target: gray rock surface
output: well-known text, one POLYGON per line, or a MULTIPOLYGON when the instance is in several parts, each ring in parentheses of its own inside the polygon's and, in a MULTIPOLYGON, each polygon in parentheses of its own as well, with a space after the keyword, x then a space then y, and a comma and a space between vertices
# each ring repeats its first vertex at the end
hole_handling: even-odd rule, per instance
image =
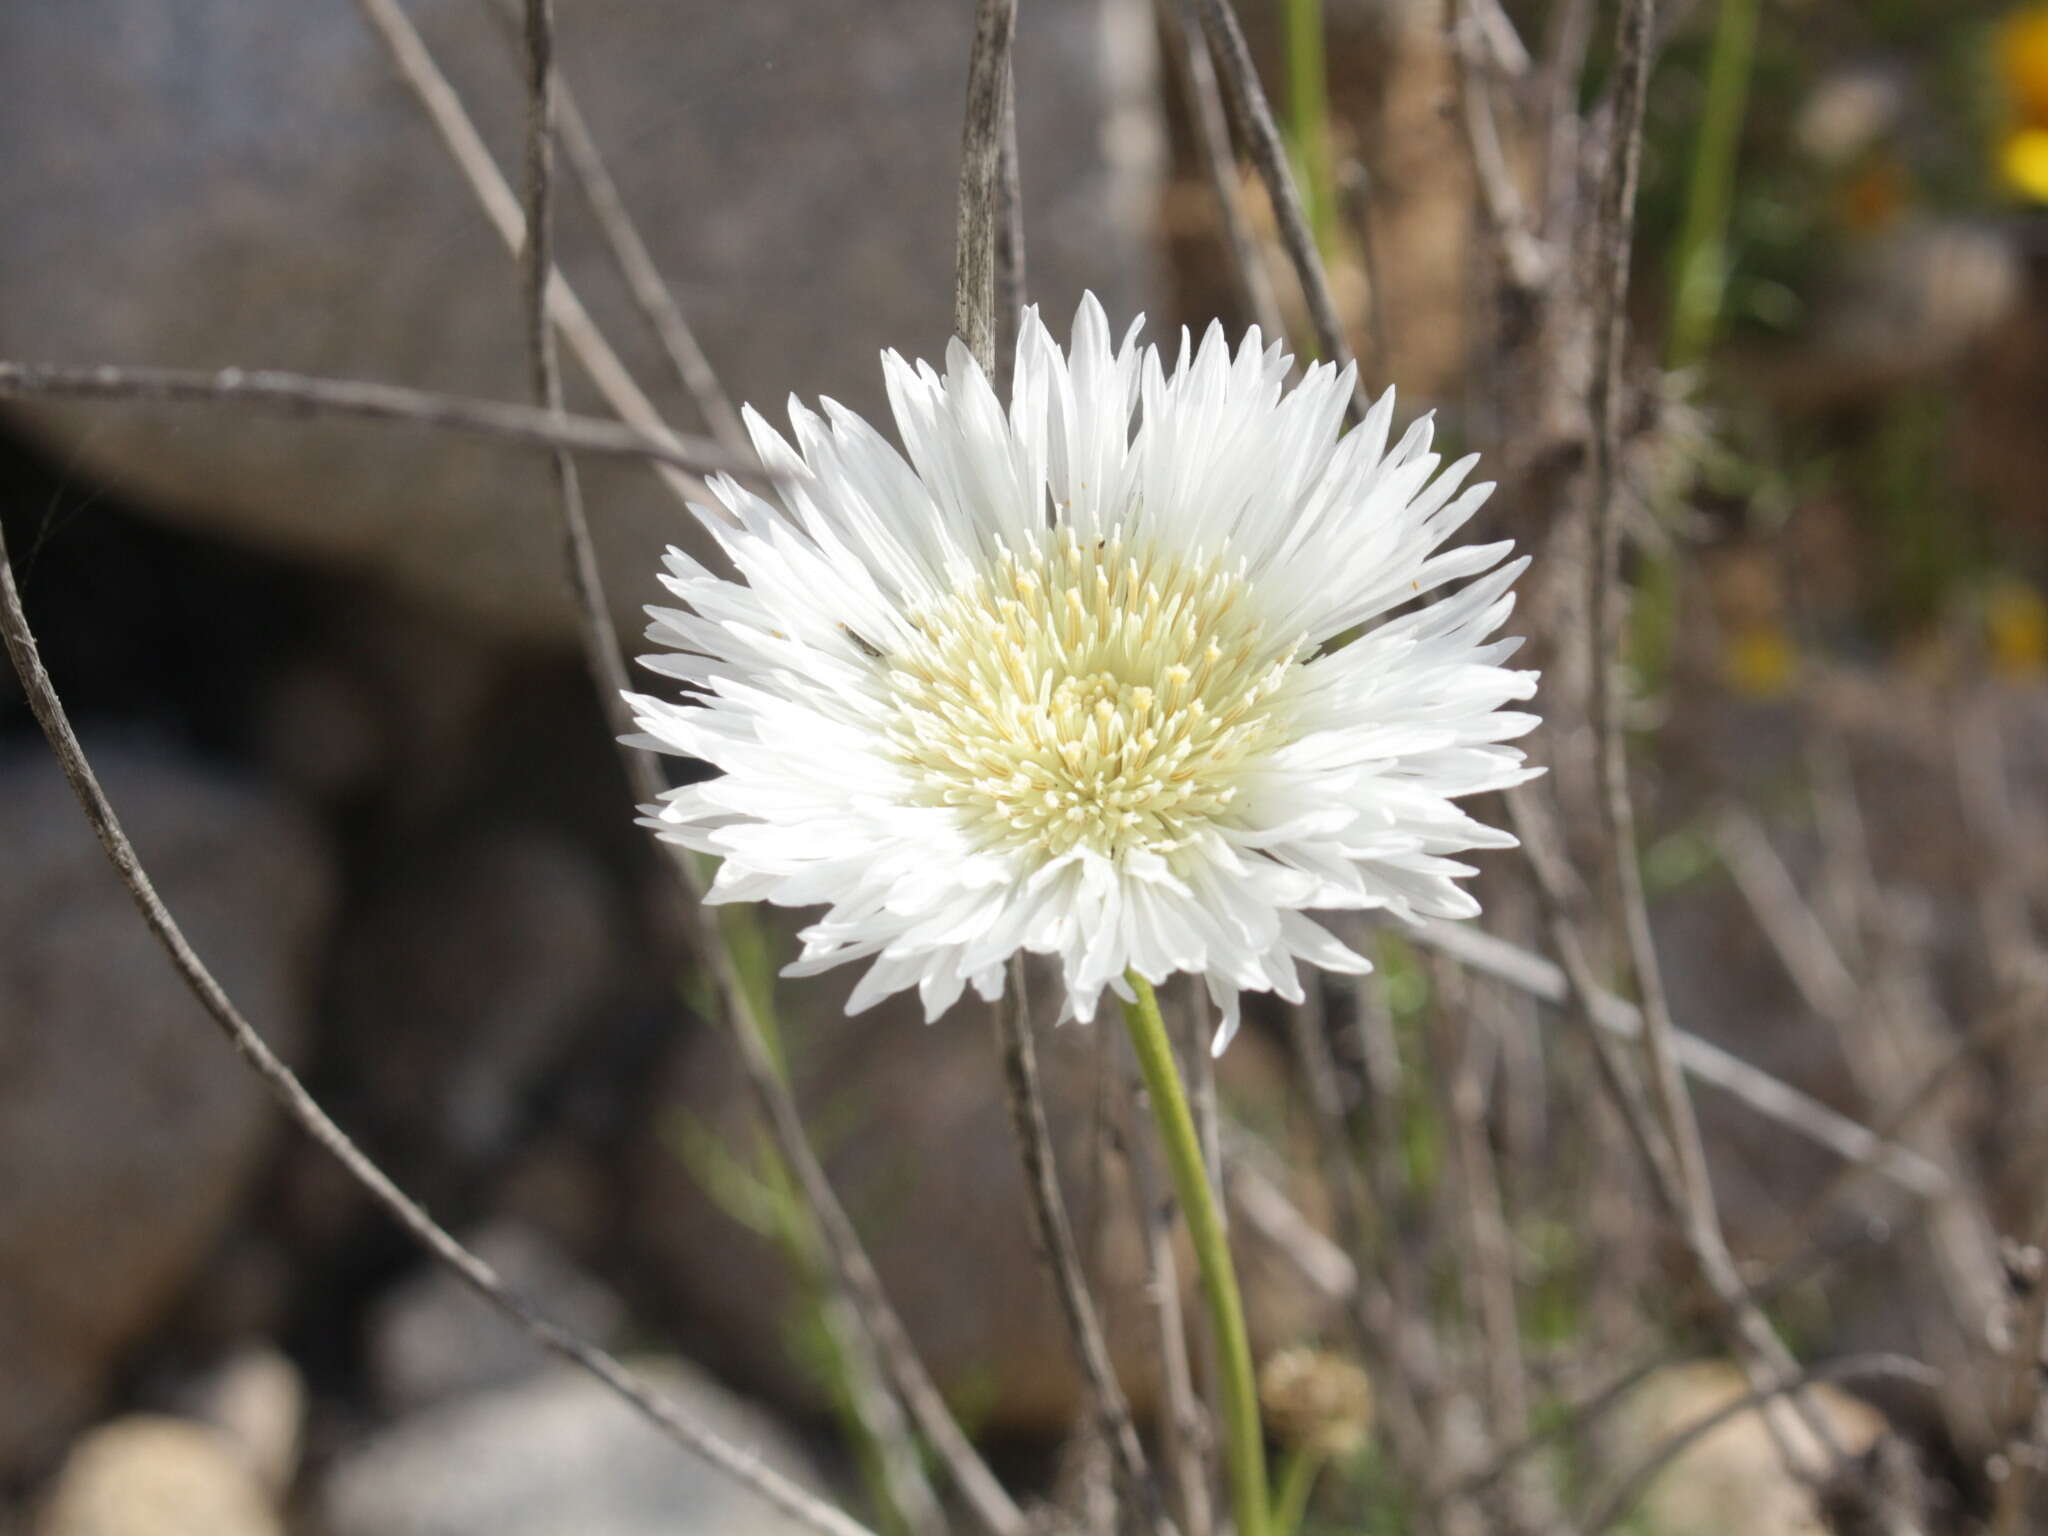
MULTIPOLYGON (((0 754, 0 1120, 0 1468, 44 1450, 89 1408, 115 1361, 197 1272, 254 1170, 273 1125, 264 1090, 216 1036, 212 1023, 185 991, 134 910, 48 755, 26 747, 0 754)), ((100 747, 95 762, 165 900, 230 993, 280 1050, 293 1054, 305 1033, 311 949, 330 902, 328 853, 291 806, 162 753, 100 747)))
MULTIPOLYGON (((280 8, 223 0, 73 0, 0 12, 0 356, 32 359, 287 368, 523 400, 527 391, 516 274, 447 155, 354 5, 337 0, 280 8)), ((853 8, 774 4, 709 7, 683 18, 668 0, 584 0, 561 15, 562 62, 645 236, 733 394, 779 412, 790 391, 877 406, 879 347, 934 355, 949 325, 955 186, 971 10, 945 0, 879 0, 853 8)), ((375 427, 289 424, 226 412, 72 405, 26 413, 59 451, 172 515, 391 577, 425 596, 523 633, 568 633, 556 527, 544 461, 502 448, 375 427)), ((1031 291, 1064 315, 1087 286, 1124 314, 1149 295, 1156 155, 1149 8, 1139 0, 1046 0, 1022 24, 1018 66, 1031 291)), ((515 180, 522 108, 517 62, 483 0, 412 0, 408 7, 515 180)), ((653 558, 680 526, 674 502, 637 468, 592 469, 591 501, 621 615, 654 598, 653 558)), ((572 191, 564 191, 562 262, 644 383, 665 381, 572 191)), ((695 424, 672 390, 661 397, 680 423, 695 424)))
MULTIPOLYGON (((411 1415, 340 1459, 327 1475, 319 1503, 330 1536, 739 1536, 791 1536, 805 1529, 665 1438, 583 1373, 559 1367, 520 1386, 464 1398, 411 1415)), ((817 1488, 819 1476, 784 1430, 692 1368, 669 1360, 644 1367, 655 1383, 698 1422, 759 1454, 776 1469, 817 1488)))
MULTIPOLYGON (((386 1409, 406 1411, 484 1389, 504 1386, 543 1371, 553 1357, 443 1268, 435 1264, 402 1282, 378 1302, 371 1321, 370 1355, 373 1384, 386 1409)), ((543 1236, 520 1224, 503 1220, 468 1237, 468 1245, 494 1269, 512 1291, 582 1337, 601 1344, 612 1343, 625 1319, 624 1305, 611 1290, 579 1268, 543 1236)))

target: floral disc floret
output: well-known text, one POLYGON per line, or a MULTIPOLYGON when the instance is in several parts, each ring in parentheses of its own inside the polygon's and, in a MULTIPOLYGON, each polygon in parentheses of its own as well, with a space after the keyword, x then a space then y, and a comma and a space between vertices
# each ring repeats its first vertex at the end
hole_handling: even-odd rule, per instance
POLYGON ((972 841, 1043 864, 1083 848, 1114 862, 1133 849, 1167 856, 1188 845, 1197 830, 1231 818, 1245 772, 1283 739, 1288 728, 1284 689, 1305 637, 1280 642, 1255 609, 1242 572, 1217 559, 1128 544, 1119 531, 1085 543, 1064 526, 1016 551, 1005 547, 993 567, 908 620, 917 639, 886 658, 894 713, 887 734, 896 756, 917 781, 917 803, 953 808, 972 841))

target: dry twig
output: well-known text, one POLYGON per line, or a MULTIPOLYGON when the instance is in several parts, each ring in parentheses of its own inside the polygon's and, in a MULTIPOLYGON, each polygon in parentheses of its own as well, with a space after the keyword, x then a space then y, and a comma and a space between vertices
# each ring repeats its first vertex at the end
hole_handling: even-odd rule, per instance
MULTIPOLYGON (((1676 1053, 1683 1070, 1858 1168, 1867 1168, 1921 1199, 1935 1198, 1953 1187, 1947 1172, 1893 1137, 1858 1123, 1697 1035, 1676 1030, 1676 1053)), ((1563 1006, 1572 1002, 1577 991, 1564 966, 1465 924, 1432 921, 1401 931, 1415 942, 1449 956, 1467 968, 1500 980, 1546 1003, 1563 1006)), ((1639 1037, 1643 1026, 1639 1008, 1591 982, 1589 1012, 1600 1031, 1628 1041, 1639 1037)))
POLYGON ((1477 1320, 1486 1405, 1491 1431, 1496 1438, 1522 1434, 1527 1420, 1527 1385, 1516 1296, 1515 1248, 1489 1134, 1482 1055, 1498 1049, 1475 1005, 1475 986, 1445 956, 1436 958, 1435 994, 1444 1001, 1430 1037, 1439 1058, 1431 1075, 1438 1096, 1440 1116, 1448 1128, 1448 1184, 1456 1202, 1463 1251, 1456 1264, 1469 1318, 1477 1320))
POLYGON ((649 330, 656 336, 675 377, 694 402, 707 429, 728 452, 752 460, 752 444, 739 415, 660 272, 627 209, 568 82, 558 79, 559 135, 561 148, 604 238, 607 247, 649 330))
MULTIPOLYGON (((563 401, 554 327, 548 322, 547 281, 553 269, 552 165, 557 104, 552 0, 525 0, 525 38, 528 68, 525 219, 528 236, 524 258, 526 319, 535 396, 546 411, 559 416, 563 401)), ((633 722, 625 698, 630 683, 610 615, 575 464, 566 450, 556 449, 553 460, 559 508, 564 525, 567 572, 582 628, 583 650, 615 739, 629 735, 633 722)), ((924 1475, 920 1454, 896 1403, 881 1387, 863 1335, 848 1353, 849 1396, 878 1452, 881 1479, 889 1502, 918 1536, 942 1536, 944 1519, 924 1475)), ((622 746, 627 772, 642 802, 658 799, 662 783, 651 754, 622 746)), ((685 884, 685 903, 701 912, 701 893, 685 884)), ((843 1295, 841 1313, 859 1314, 860 1308, 843 1295)), ((688 860, 673 856, 671 864, 681 870, 688 860)))
MULTIPOLYGON (((1343 330, 1286 151, 1241 26, 1230 0, 1184 0, 1199 20, 1237 135, 1265 184, 1284 246, 1299 280, 1322 357, 1342 369, 1356 362, 1343 330)), ((1370 404, 1361 381, 1354 384, 1352 414, 1361 419, 1370 404)))
MULTIPOLYGON (((424 109, 508 251, 517 258, 526 244, 525 218, 520 205, 458 97, 397 0, 357 0, 366 21, 385 44, 399 73, 424 109)), ((654 437, 668 431, 657 410, 607 342, 569 284, 558 271, 550 271, 546 289, 548 313, 608 405, 625 421, 654 437)), ((707 499, 701 484, 664 465, 659 473, 684 501, 707 499)))
MULTIPOLYGON (((1409 1273, 1406 1254, 1375 1254, 1370 1247, 1372 1233, 1387 1234, 1393 1226, 1386 1191, 1394 1160, 1384 1155, 1385 1141, 1369 1157, 1377 1177, 1370 1182, 1362 1177, 1339 1087, 1338 1073, 1321 1007, 1304 1005, 1287 1010, 1290 1034, 1310 1110, 1318 1156, 1330 1194, 1339 1243, 1355 1269, 1345 1314, 1361 1354, 1373 1372, 1380 1408, 1396 1456, 1407 1475, 1425 1481, 1436 1452, 1411 1372, 1402 1366, 1401 1328, 1426 1328, 1425 1315, 1408 1306, 1405 1285, 1398 1296, 1389 1294, 1377 1271, 1385 1265, 1399 1286, 1409 1273)), ((1383 1136, 1392 1131, 1391 1117, 1374 1114, 1373 1130, 1383 1136)), ((1308 994, 1319 1001, 1319 989, 1308 994)))
MULTIPOLYGON (((1118 1138, 1128 1161, 1145 1241, 1146 1291, 1156 1326, 1166 1404, 1158 1427, 1165 1459, 1172 1469, 1180 1516, 1188 1536, 1213 1536, 1214 1428, 1196 1394, 1173 1244, 1178 1207, 1163 1181, 1140 1113, 1118 1138)), ((1136 1110, 1143 1089, 1127 1045, 1121 1051, 1128 1105, 1136 1110)))
POLYGON ((1006 391, 1027 292, 1026 251, 1017 132, 1014 67, 1012 58, 1005 97, 1000 172, 997 189, 998 221, 994 268, 996 374, 992 380, 999 394, 1006 391))
MULTIPOLYGON (((1496 35, 1501 27, 1512 29, 1495 5, 1484 12, 1471 0, 1457 0, 1452 53, 1469 157, 1488 225, 1499 252, 1503 274, 1515 290, 1527 296, 1542 288, 1550 275, 1551 254, 1535 234, 1525 199, 1503 147, 1493 84, 1504 50, 1496 35), (1476 57, 1483 47, 1486 58, 1476 57)), ((1526 53, 1518 54, 1524 69, 1527 65, 1526 53)))
POLYGON ((235 1050, 265 1084, 290 1118, 330 1155, 420 1246, 533 1340, 600 1381, 667 1437, 701 1457, 806 1526, 829 1536, 872 1536, 865 1528, 765 1465, 758 1457, 705 1429, 605 1352, 537 1312, 507 1289, 489 1265, 461 1245, 391 1181, 325 1113, 237 1008, 194 950, 162 901, 94 774, 43 663, 23 610, 4 536, 0 532, 0 633, 30 706, 104 850, 175 970, 235 1050))
POLYGON ((750 453, 743 458, 706 439, 680 436, 657 423, 652 429, 617 421, 545 411, 522 405, 443 394, 380 383, 312 377, 279 371, 232 368, 209 371, 171 368, 0 362, 0 399, 82 399, 176 404, 234 402, 288 417, 336 416, 463 433, 534 447, 613 457, 641 458, 694 475, 721 473, 764 475, 750 453))
POLYGON ((1158 1492, 1124 1394, 1117 1379, 1058 1179, 1023 983, 1023 961, 1012 965, 1012 989, 992 1008, 1001 1045, 1009 1110, 1030 1203, 1033 1235, 1054 1285, 1077 1361, 1094 1404, 1099 1429, 1113 1457, 1119 1480, 1134 1508, 1144 1510, 1151 1525, 1164 1536, 1174 1528, 1160 1508, 1158 1492))
MULTIPOLYGON (((1694 1264, 1695 1274, 1717 1306, 1730 1343, 1749 1368, 1776 1381, 1797 1374, 1789 1365, 1775 1366, 1770 1351, 1783 1349, 1735 1267, 1715 1222, 1702 1220, 1700 1208, 1691 1200, 1668 1133, 1635 1069, 1635 1063, 1619 1052, 1600 1024, 1601 993, 1570 905, 1564 870, 1525 793, 1510 792, 1508 802, 1576 1007, 1570 1016, 1582 1024, 1603 1083, 1649 1175, 1650 1188, 1665 1215, 1673 1221, 1694 1264)), ((1802 1451, 1789 1428, 1768 1410, 1779 1401, 1773 1396, 1763 1418, 1790 1471, 1803 1478, 1811 1474, 1802 1451)), ((1815 1437, 1824 1447, 1833 1445, 1832 1432, 1823 1424, 1815 1424, 1815 1437)), ((1649 1026, 1639 1017, 1645 1036, 1649 1026)))
MULTIPOLYGON (((556 140, 596 223, 603 242, 646 327, 657 342, 677 381, 691 398, 708 431, 732 454, 751 460, 752 445, 740 417, 659 270, 609 170, 572 89, 557 60, 553 88, 556 140)), ((506 28, 511 41, 524 53, 522 0, 485 0, 485 9, 506 28)))
POLYGON ((1010 57, 1016 19, 1016 0, 977 0, 975 30, 969 65, 958 201, 953 329, 992 380, 996 374, 996 265, 1000 235, 997 203, 1003 182, 1003 149, 1007 125, 1014 126, 1008 112, 1012 77, 1010 57))
POLYGON ((1246 316, 1268 337, 1279 337, 1284 331, 1278 301, 1248 217, 1214 65, 1190 8, 1181 0, 1158 0, 1159 24, 1184 97, 1195 140, 1214 193, 1231 270, 1246 316))
MULTIPOLYGON (((818 1226, 845 1294, 868 1330, 876 1352, 909 1413, 984 1526, 996 1536, 1023 1536, 1024 1517, 966 1438, 922 1365, 818 1159, 744 983, 702 898, 704 885, 693 861, 676 849, 669 860, 678 878, 683 916, 699 959, 710 969, 752 1092, 818 1226)), ((523 250, 526 221, 455 93, 395 0, 358 0, 366 17, 389 48, 402 76, 418 96, 510 250, 523 250)), ((557 273, 547 282, 548 313, 591 371, 610 404, 630 423, 658 417, 557 273)), ((588 623, 585 629, 602 653, 591 659, 600 676, 626 677, 614 632, 588 623)), ((651 763, 635 763, 626 766, 637 787, 660 782, 651 763)), ((690 488, 670 474, 668 483, 687 500, 690 488)))

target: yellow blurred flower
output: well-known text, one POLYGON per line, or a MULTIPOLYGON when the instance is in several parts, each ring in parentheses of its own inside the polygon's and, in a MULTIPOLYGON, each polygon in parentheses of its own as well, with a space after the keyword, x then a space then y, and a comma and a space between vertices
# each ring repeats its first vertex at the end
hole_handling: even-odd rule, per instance
POLYGON ((1997 582, 1986 596, 1985 627, 1992 669, 2008 676, 2035 677, 2048 669, 2048 601, 2031 585, 2015 578, 1997 582))
POLYGON ((2032 202, 2048 203, 2048 4, 2027 6, 2010 15, 1998 33, 1994 50, 2013 118, 1999 146, 1999 170, 2009 190, 2032 202))
POLYGON ((1743 625, 1729 635, 1722 656, 1723 673, 1728 686, 1739 694, 1758 699, 1782 698, 1792 687, 1799 661, 1797 647, 1782 625, 1768 621, 1743 625))
POLYGON ((2013 130, 2006 135, 2000 150, 2000 169, 2003 180, 2011 191, 2031 201, 2048 203, 2048 128, 2025 127, 2013 130))
POLYGON ((2027 124, 2048 127, 2048 5, 2038 4, 2022 8, 2010 15, 2000 29, 1996 44, 1997 61, 2017 117, 2027 124))

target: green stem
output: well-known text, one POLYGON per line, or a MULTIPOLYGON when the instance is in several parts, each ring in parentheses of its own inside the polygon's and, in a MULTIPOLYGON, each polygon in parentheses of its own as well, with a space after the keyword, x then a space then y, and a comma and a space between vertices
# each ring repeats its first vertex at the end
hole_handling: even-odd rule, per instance
POLYGON ((1728 224, 1734 184, 1736 154, 1754 59, 1760 0, 1720 0, 1704 101, 1688 184, 1684 220, 1674 256, 1674 296, 1667 365, 1682 368, 1699 360, 1712 340, 1722 305, 1727 273, 1728 224))
POLYGON ((1305 1446, 1296 1446, 1285 1453, 1281 1464, 1280 1479, 1272 1525, 1272 1536, 1296 1536, 1307 1510, 1310 1496, 1323 1463, 1322 1453, 1305 1446))
POLYGON ((1174 1055, 1152 986, 1138 974, 1128 974, 1137 1001, 1124 1005, 1125 1024, 1145 1083, 1177 1197, 1186 1220, 1215 1339, 1225 1422, 1225 1435, 1237 1536, 1268 1536, 1269 1516, 1264 1446, 1250 1349, 1238 1287, 1224 1232, 1174 1055))
POLYGON ((1285 11, 1285 47, 1288 82, 1289 127, 1308 220, 1317 247, 1326 259, 1331 255, 1334 226, 1334 175, 1329 127, 1323 0, 1287 0, 1285 11))

